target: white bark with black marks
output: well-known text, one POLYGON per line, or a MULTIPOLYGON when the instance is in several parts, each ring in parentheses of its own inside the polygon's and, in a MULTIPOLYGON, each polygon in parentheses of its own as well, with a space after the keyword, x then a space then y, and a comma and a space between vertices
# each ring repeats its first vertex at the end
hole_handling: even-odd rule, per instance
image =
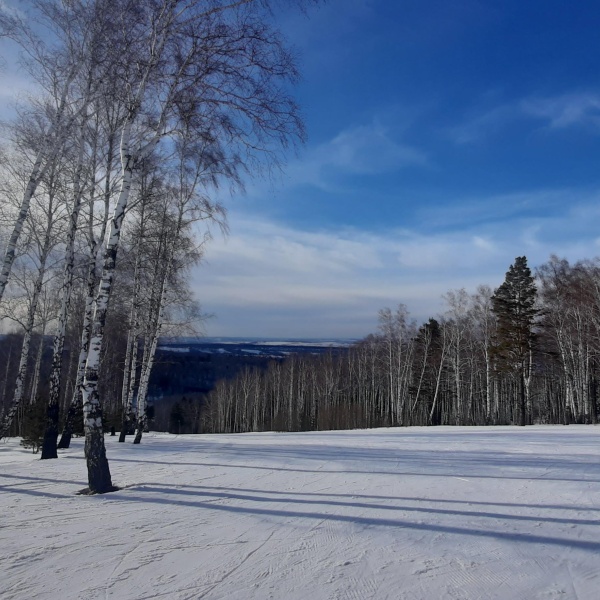
POLYGON ((82 177, 84 165, 85 139, 84 133, 87 117, 85 109, 82 114, 82 124, 79 134, 79 145, 73 185, 73 204, 70 216, 65 253, 63 278, 60 295, 61 303, 56 331, 53 342, 53 351, 49 384, 48 418, 42 446, 41 459, 57 458, 57 449, 59 406, 63 350, 73 286, 73 276, 75 265, 75 240, 83 197, 82 177))

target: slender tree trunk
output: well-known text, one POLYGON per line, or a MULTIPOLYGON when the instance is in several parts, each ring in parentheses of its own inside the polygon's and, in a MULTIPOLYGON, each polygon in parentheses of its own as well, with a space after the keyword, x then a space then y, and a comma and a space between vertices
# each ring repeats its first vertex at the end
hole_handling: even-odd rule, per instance
POLYGON ((437 404, 439 393, 442 373, 444 364, 446 349, 446 342, 444 339, 443 345, 438 372, 437 375, 433 401, 429 415, 429 424, 433 426, 433 419, 435 412, 437 404))
POLYGON ((81 387, 83 383, 85 372, 85 368, 89 347, 94 304, 94 296, 96 285, 96 280, 95 267, 96 257, 94 251, 89 259, 88 271, 87 292, 84 317, 80 343, 80 347, 75 381, 72 399, 68 411, 60 441, 57 446, 58 449, 69 448, 76 417, 81 409, 83 400, 81 392, 81 387))
POLYGON ((130 327, 128 334, 124 369, 124 373, 121 396, 122 402, 122 423, 118 442, 125 442, 126 437, 129 426, 129 420, 130 410, 128 402, 129 394, 129 385, 135 379, 136 359, 136 353, 133 352, 134 348, 137 348, 138 341, 137 336, 137 332, 135 332, 133 323, 130 320, 130 327))
POLYGON ((102 411, 98 389, 98 378, 102 345, 107 312, 111 293, 122 224, 130 193, 133 172, 134 160, 130 147, 131 120, 124 125, 121 142, 122 180, 118 199, 113 216, 105 252, 103 269, 98 293, 96 298, 84 378, 81 388, 83 403, 85 443, 85 454, 87 463, 89 488, 90 493, 103 493, 111 491, 113 487, 103 437, 102 411))
POLYGON ((101 230, 99 235, 95 239, 93 218, 94 212, 94 195, 92 194, 89 204, 89 249, 87 283, 87 291, 76 374, 72 398, 68 409, 63 431, 57 449, 69 448, 76 419, 82 410, 83 400, 81 389, 83 383, 87 358, 90 344, 91 328, 95 302, 97 280, 96 267, 107 229, 108 222, 111 191, 110 174, 113 168, 114 152, 114 138, 112 134, 109 136, 105 167, 106 171, 104 190, 104 210, 101 230))
POLYGON ((159 299, 159 305, 157 308, 157 313, 156 321, 153 333, 148 349, 147 355, 142 368, 142 373, 140 377, 140 384, 138 392, 138 401, 137 405, 138 415, 138 419, 136 435, 134 440, 134 444, 138 444, 141 442, 142 434, 147 425, 147 413, 146 406, 149 381, 154 362, 155 355, 163 324, 167 285, 167 272, 165 271, 162 283, 161 293, 159 299))
POLYGON ((526 426, 526 398, 525 379, 525 375, 522 367, 520 371, 519 382, 519 399, 520 397, 519 424, 521 426, 526 426))
POLYGON ((49 379, 49 395, 46 427, 42 444, 41 459, 57 458, 57 440, 59 432, 59 404, 61 388, 61 380, 63 349, 73 284, 73 275, 75 263, 75 239, 83 195, 82 184, 82 176, 84 157, 84 129, 87 119, 84 111, 82 117, 82 125, 80 132, 78 159, 74 181, 73 206, 70 218, 65 255, 65 262, 61 294, 61 304, 56 332, 53 343, 53 353, 50 378, 49 379))
POLYGON ((140 265, 141 247, 145 231, 145 202, 142 198, 139 234, 134 272, 133 289, 133 296, 131 304, 128 335, 122 391, 122 423, 119 442, 125 442, 127 433, 132 423, 132 416, 133 398, 137 373, 137 358, 139 342, 139 309, 140 265))
POLYGON ((411 408, 411 420, 418 403, 419 399, 426 368, 427 364, 427 360, 429 351, 430 341, 430 334, 426 336, 425 344, 423 350, 423 361, 420 372, 419 380, 417 388, 414 402, 411 408))
POLYGON ((11 339, 9 347, 8 358, 7 356, 4 372, 4 377, 2 395, 2 416, 0 422, 3 422, 4 412, 4 407, 6 403, 6 395, 10 364, 11 362, 13 351, 13 340, 11 339))
POLYGON ((533 363, 533 354, 530 349, 528 356, 527 369, 527 374, 523 373, 524 377, 525 399, 525 413, 526 411, 525 420, 526 424, 531 425, 533 422, 533 407, 531 397, 531 383, 533 363))
POLYGON ((72 117, 65 122, 63 121, 69 88, 76 76, 79 65, 75 65, 71 70, 63 84, 61 96, 58 100, 58 109, 55 117, 46 134, 33 164, 26 187, 24 191, 18 215, 12 230, 0 271, 0 303, 7 285, 16 255, 17 244, 21 234, 25 220, 29 212, 31 200, 36 191, 39 184, 50 168, 56 164, 56 158, 63 144, 72 122, 72 117))
POLYGON ((40 272, 36 281, 24 333, 18 370, 16 379, 11 407, 6 415, 0 428, 0 439, 7 434, 13 419, 17 412, 25 392, 25 382, 27 375, 27 370, 31 340, 34 326, 35 315, 42 284, 43 276, 43 272, 40 272))
POLYGON ((463 424, 463 403, 462 388, 461 367, 460 344, 460 334, 458 331, 455 342, 456 343, 455 352, 452 361, 454 365, 454 379, 456 399, 455 416, 455 424, 459 425, 463 424))
POLYGON ((46 321, 44 318, 42 325, 42 329, 40 333, 40 343, 39 343, 35 361, 34 372, 31 386, 30 397, 30 405, 34 404, 36 400, 39 383, 39 377, 40 373, 44 347, 44 339, 46 327, 46 321))
POLYGON ((486 397, 486 403, 485 407, 486 415, 485 420, 487 425, 491 425, 491 414, 492 410, 491 405, 491 368, 489 352, 486 346, 484 351, 486 370, 485 379, 486 391, 485 389, 486 397))

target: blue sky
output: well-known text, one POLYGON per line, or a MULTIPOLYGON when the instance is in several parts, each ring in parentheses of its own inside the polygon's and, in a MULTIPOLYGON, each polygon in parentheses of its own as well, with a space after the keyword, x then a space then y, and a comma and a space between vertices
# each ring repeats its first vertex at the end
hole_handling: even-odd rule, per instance
POLYGON ((418 321, 444 312, 443 293, 463 287, 472 292, 481 283, 497 287, 516 256, 526 255, 532 267, 543 263, 553 252, 572 261, 600 254, 600 69, 600 6, 597 2, 519 1, 435 1, 333 0, 307 17, 286 15, 284 29, 301 54, 303 80, 296 91, 305 115, 310 140, 297 157, 292 156, 284 174, 274 182, 250 182, 247 196, 228 201, 232 231, 226 243, 217 237, 207 251, 207 263, 198 270, 198 294, 206 310, 217 315, 205 325, 209 335, 304 336, 361 336, 376 329, 378 308, 405 303, 418 321))
POLYGON ((332 0, 305 15, 284 10, 279 16, 285 33, 298 50, 303 77, 295 92, 304 112, 309 139, 297 155, 291 154, 285 171, 271 181, 249 180, 246 195, 226 198, 231 232, 226 240, 217 233, 207 249, 205 262, 193 271, 192 284, 205 311, 216 315, 204 324, 207 335, 286 337, 360 337, 376 329, 378 308, 405 303, 418 321, 444 312, 443 293, 464 287, 471 293, 479 283, 498 287, 515 256, 526 255, 532 267, 541 264, 553 253, 573 261, 600 255, 600 35, 600 4, 596 2, 484 0, 332 0))

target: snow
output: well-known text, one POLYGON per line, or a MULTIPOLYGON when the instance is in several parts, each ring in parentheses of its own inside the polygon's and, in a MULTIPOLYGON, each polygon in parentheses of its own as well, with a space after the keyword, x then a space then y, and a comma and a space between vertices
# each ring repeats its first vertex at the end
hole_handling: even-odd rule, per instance
POLYGON ((292 347, 296 346, 301 347, 306 347, 339 348, 351 347, 357 340, 353 339, 351 340, 291 340, 287 341, 283 340, 276 340, 260 342, 260 345, 271 346, 288 346, 292 347))
POLYGON ((598 599, 600 591, 600 426, 537 426, 524 428, 413 428, 291 434, 278 433, 191 436, 145 435, 141 445, 119 444, 116 437, 105 437, 114 483, 123 487, 119 492, 95 496, 75 495, 87 483, 80 438, 56 460, 41 461, 13 439, 0 444, 0 594, 1 599, 227 599, 236 600, 490 599, 598 599))
POLYGON ((188 347, 165 346, 158 346, 158 350, 171 352, 188 353, 190 352, 190 348, 188 347))

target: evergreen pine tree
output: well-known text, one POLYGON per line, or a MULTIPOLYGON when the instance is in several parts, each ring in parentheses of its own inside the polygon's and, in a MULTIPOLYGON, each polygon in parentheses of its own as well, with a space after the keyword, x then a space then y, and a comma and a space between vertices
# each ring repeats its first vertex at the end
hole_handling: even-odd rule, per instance
POLYGON ((504 283, 497 289, 492 297, 492 307, 497 320, 497 331, 493 349, 497 364, 501 370, 512 372, 519 378, 519 424, 524 425, 531 422, 531 411, 527 408, 526 380, 529 375, 534 339, 534 325, 537 312, 535 305, 537 291, 531 271, 527 265, 526 256, 517 257, 507 272, 504 283))
POLYGON ((39 452, 43 442, 47 418, 46 401, 38 397, 35 402, 27 406, 22 421, 22 439, 20 443, 23 447, 32 449, 33 453, 39 452))
MULTIPOLYGON (((180 402, 176 402, 173 406, 170 414, 169 421, 169 433, 176 434, 180 434, 182 429, 185 424, 185 418, 183 410, 180 402)), ((185 396, 182 400, 185 401, 185 396)))

